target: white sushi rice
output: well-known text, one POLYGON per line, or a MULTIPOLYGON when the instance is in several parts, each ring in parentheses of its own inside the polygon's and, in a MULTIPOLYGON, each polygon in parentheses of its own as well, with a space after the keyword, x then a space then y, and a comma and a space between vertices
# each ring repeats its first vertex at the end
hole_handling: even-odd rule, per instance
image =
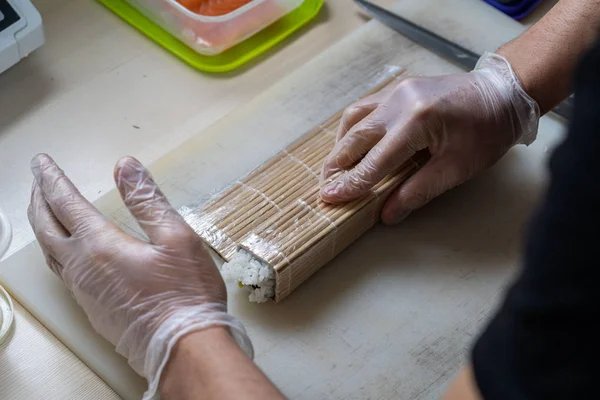
POLYGON ((274 297, 275 293, 275 277, 273 268, 266 263, 256 258, 249 252, 239 249, 229 262, 223 264, 221 271, 223 277, 226 281, 240 283, 250 292, 249 299, 251 302, 262 303, 274 297))

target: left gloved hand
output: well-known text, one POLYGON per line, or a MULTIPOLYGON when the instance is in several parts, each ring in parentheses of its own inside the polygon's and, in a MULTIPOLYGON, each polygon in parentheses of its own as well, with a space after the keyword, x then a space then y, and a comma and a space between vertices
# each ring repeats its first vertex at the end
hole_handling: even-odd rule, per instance
POLYGON ((149 172, 134 158, 121 159, 115 169, 115 180, 124 202, 150 240, 139 240, 127 234, 108 220, 84 198, 49 156, 39 155, 31 162, 35 180, 28 215, 36 236, 51 269, 62 279, 86 314, 95 330, 113 344, 118 352, 127 358, 135 371, 148 380, 150 386, 143 399, 156 399, 161 375, 173 348, 182 336, 193 331, 218 326, 227 326, 232 335, 249 356, 253 355, 252 346, 244 328, 239 321, 227 313, 227 292, 219 271, 204 246, 200 238, 172 207, 153 180, 149 172))

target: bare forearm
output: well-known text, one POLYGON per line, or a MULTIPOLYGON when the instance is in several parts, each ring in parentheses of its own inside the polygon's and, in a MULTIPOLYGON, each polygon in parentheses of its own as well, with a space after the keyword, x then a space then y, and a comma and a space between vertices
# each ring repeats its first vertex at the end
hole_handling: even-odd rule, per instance
POLYGON ((244 354, 231 337, 225 328, 213 328, 193 333, 182 338, 175 347, 161 381, 161 398, 166 400, 237 399, 259 399, 276 400, 285 399, 282 395, 250 359, 244 354))
POLYGON ((477 400, 481 399, 475 383, 471 367, 467 366, 462 369, 457 376, 451 385, 442 400, 477 400))
POLYGON ((600 23, 600 0, 561 0, 550 12, 525 33, 500 48, 497 53, 506 57, 510 62, 526 90, 538 103, 543 114, 550 110, 571 93, 572 79, 577 64, 580 57, 593 41, 597 34, 600 23))

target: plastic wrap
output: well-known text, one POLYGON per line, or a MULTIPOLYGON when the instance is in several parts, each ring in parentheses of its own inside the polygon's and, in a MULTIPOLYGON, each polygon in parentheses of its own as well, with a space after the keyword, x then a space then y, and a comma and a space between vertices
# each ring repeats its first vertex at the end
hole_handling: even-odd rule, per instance
POLYGON ((319 197, 321 165, 335 144, 335 132, 342 116, 340 112, 305 135, 299 140, 200 207, 194 208, 183 207, 180 211, 186 220, 207 243, 228 262, 234 260, 235 265, 225 265, 226 276, 236 280, 253 291, 260 289, 265 293, 273 293, 276 301, 283 299, 310 276, 344 249, 378 221, 381 208, 387 194, 419 168, 419 161, 411 160, 399 169, 396 174, 386 177, 365 196, 342 205, 325 204, 319 197), (258 260, 254 267, 239 268, 240 259, 234 259, 240 250, 258 260), (259 271, 266 264, 273 269, 275 288, 271 292, 266 287, 273 278, 264 273, 261 280, 259 271))
MULTIPOLYGON (((0 345, 8 337, 9 331, 13 321, 14 309, 13 303, 11 298, 4 288, 0 285, 0 345)), ((12 237, 12 232, 11 225, 7 217, 0 208, 0 261, 8 249, 10 245, 12 237)))

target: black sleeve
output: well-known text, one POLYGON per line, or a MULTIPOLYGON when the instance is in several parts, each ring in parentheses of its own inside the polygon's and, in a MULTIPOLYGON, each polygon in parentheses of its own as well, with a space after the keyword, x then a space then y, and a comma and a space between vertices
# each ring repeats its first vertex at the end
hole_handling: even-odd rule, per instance
POLYGON ((507 293, 504 303, 476 343, 472 353, 472 361, 476 383, 483 397, 488 400, 527 399, 581 399, 600 398, 600 361, 598 357, 600 353, 600 41, 583 59, 575 79, 575 109, 567 138, 552 156, 550 163, 550 185, 543 201, 529 228, 523 268, 519 276, 507 293))

